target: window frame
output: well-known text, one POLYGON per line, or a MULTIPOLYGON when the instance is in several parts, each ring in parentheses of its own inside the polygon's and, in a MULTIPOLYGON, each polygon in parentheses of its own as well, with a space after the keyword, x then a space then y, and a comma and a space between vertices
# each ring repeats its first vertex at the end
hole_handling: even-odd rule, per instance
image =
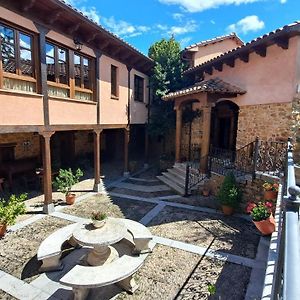
POLYGON ((134 74, 134 101, 142 103, 144 103, 145 99, 145 78, 142 77, 136 74, 134 74), (142 93, 141 91, 140 89, 142 89, 142 93))
POLYGON ((111 64, 110 72, 111 76, 110 81, 111 79, 111 99, 118 100, 119 98, 119 67, 113 64, 111 64), (113 68, 115 71, 115 91, 113 91, 113 81, 112 72, 113 68))
MULTIPOLYGON (((14 31, 14 46, 16 66, 16 72, 14 73, 4 71, 2 60, 2 52, 0 49, 0 89, 3 89, 4 78, 13 79, 30 82, 34 83, 35 89, 35 93, 38 92, 39 87, 38 86, 37 78, 39 74, 39 70, 37 69, 38 63, 38 59, 39 57, 37 49, 37 34, 33 32, 27 30, 15 24, 11 24, 2 20, 1 19, 0 24, 1 25, 8 28, 14 31), (23 47, 20 47, 20 33, 29 36, 31 40, 31 57, 32 75, 26 75, 22 74, 21 67, 21 51, 20 53, 21 48, 27 49, 23 47)), ((0 47, 1 45, 1 39, 0 41, 0 47)), ((23 91, 21 92, 28 93, 23 91)))

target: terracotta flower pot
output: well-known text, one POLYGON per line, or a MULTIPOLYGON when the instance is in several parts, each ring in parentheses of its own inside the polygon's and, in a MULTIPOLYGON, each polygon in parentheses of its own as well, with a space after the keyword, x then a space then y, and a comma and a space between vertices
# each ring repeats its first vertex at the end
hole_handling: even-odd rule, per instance
POLYGON ((265 220, 259 221, 253 221, 256 227, 261 233, 263 235, 268 235, 272 234, 275 230, 275 220, 272 214, 271 214, 269 218, 265 220))
POLYGON ((105 218, 104 220, 92 220, 93 225, 95 228, 99 228, 103 227, 106 223, 106 222, 105 218))
POLYGON ((208 197, 210 193, 210 191, 206 189, 203 189, 202 191, 202 195, 206 197, 208 197))
POLYGON ((2 237, 6 234, 7 226, 6 224, 0 224, 0 237, 2 237))
POLYGON ((264 199, 267 200, 276 200, 277 198, 278 192, 274 191, 265 191, 264 194, 264 199))
POLYGON ((230 206, 224 205, 222 205, 222 210, 224 214, 224 215, 228 215, 228 216, 233 214, 234 208, 230 206))
POLYGON ((76 196, 75 194, 70 193, 66 195, 66 202, 69 206, 70 205, 74 204, 76 196))

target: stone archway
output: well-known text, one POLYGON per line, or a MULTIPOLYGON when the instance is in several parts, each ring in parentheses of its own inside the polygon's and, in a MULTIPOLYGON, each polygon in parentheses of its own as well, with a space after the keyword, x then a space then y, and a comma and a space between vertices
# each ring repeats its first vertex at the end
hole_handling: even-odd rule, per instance
POLYGON ((211 130, 211 134, 210 139, 212 147, 226 150, 235 151, 236 149, 236 142, 238 122, 239 107, 233 102, 229 100, 222 100, 217 101, 216 106, 212 108, 211 130))

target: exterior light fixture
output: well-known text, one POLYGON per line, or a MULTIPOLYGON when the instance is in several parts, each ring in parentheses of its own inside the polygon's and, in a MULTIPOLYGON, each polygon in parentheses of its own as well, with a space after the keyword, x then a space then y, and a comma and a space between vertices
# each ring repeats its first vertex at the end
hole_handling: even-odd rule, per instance
POLYGON ((82 42, 77 38, 74 38, 75 49, 78 51, 81 51, 83 46, 82 42))

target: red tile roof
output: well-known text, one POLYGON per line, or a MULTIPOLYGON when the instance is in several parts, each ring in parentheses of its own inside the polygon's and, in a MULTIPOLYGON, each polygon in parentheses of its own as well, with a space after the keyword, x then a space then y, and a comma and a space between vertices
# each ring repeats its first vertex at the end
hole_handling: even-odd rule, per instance
POLYGON ((230 94, 234 95, 238 94, 242 94, 246 93, 246 91, 238 87, 224 81, 217 77, 211 79, 199 82, 194 85, 168 94, 161 98, 164 100, 168 100, 187 95, 200 93, 201 92, 213 93, 230 94))

